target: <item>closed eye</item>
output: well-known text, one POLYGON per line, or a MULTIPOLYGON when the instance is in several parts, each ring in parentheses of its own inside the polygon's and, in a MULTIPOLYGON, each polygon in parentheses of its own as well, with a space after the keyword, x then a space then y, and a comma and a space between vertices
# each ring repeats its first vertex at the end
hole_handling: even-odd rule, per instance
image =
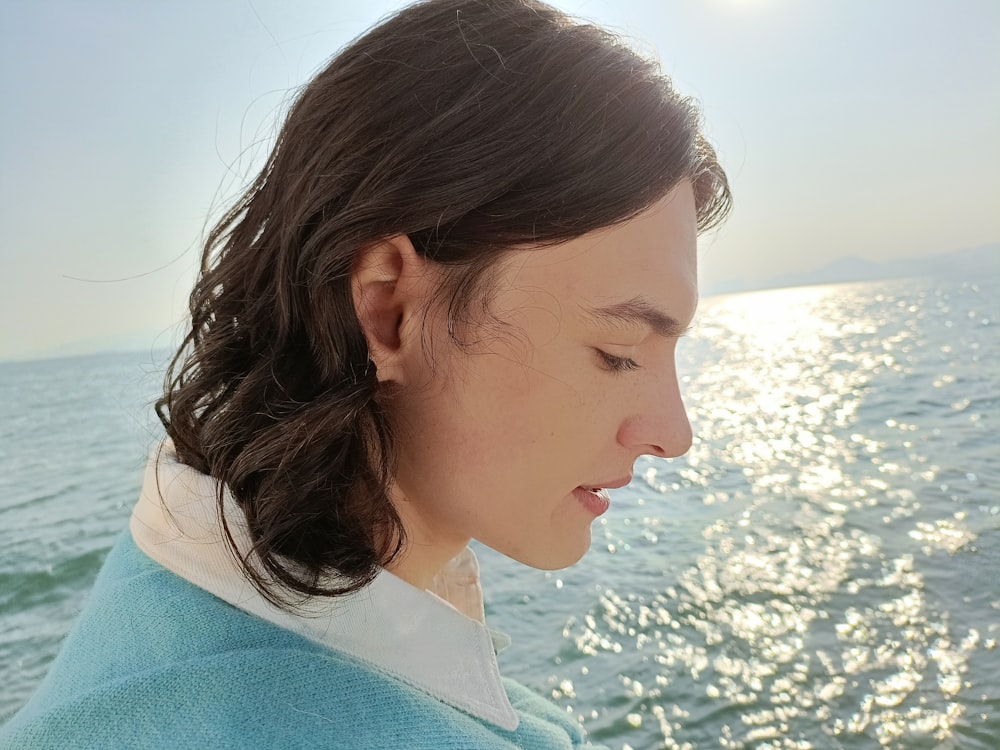
POLYGON ((604 367, 611 372, 625 372, 640 369, 640 365, 630 358, 619 357, 608 353, 599 349, 595 349, 604 367))

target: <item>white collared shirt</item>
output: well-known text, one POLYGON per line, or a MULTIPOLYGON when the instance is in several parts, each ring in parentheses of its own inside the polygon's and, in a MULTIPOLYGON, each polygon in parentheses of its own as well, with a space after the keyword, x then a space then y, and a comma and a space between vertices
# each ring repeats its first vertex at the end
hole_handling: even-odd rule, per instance
MULTIPOLYGON (((336 651, 347 654, 428 693, 446 703, 509 731, 516 729, 519 721, 501 682, 495 651, 509 644, 508 637, 485 628, 478 563, 472 549, 466 548, 434 579, 434 592, 418 589, 383 569, 371 584, 359 591, 338 598, 311 598, 294 613, 272 605, 245 577, 224 537, 218 513, 218 481, 179 462, 169 440, 150 458, 138 503, 133 510, 129 529, 141 551, 170 571, 236 607, 336 651)), ((252 547, 244 515, 226 488, 223 500, 227 524, 240 555, 252 547)))

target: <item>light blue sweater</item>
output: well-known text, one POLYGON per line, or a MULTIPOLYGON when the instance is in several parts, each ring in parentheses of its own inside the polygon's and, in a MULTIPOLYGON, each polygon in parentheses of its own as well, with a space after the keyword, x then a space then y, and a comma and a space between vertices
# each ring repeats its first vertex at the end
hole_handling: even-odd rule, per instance
POLYGON ((433 750, 506 749, 552 750, 585 747, 581 729, 571 717, 519 684, 504 679, 504 686, 521 722, 516 731, 508 732, 454 708, 401 681, 229 605, 170 572, 144 555, 126 533, 111 551, 82 614, 40 686, 28 703, 0 731, 0 750, 29 750, 96 748, 182 748, 246 750, 250 748, 400 748, 433 750))

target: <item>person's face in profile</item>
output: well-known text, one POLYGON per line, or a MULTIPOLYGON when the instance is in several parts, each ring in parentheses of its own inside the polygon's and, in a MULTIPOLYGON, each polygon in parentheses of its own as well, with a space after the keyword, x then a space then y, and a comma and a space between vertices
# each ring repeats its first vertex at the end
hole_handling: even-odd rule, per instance
MULTIPOLYGON (((627 484, 638 455, 678 456, 690 448, 691 430, 679 393, 675 364, 676 341, 693 317, 697 303, 695 203, 691 183, 684 181, 649 209, 629 221, 552 247, 512 251, 500 262, 486 319, 461 332, 462 345, 435 346, 433 355, 409 366, 426 368, 424 381, 432 385, 399 394, 393 405, 400 450, 396 503, 412 545, 463 546, 471 537, 519 561, 538 568, 562 568, 575 562, 590 548, 590 525, 606 507, 607 500, 593 490, 627 484)), ((430 341, 448 341, 446 314, 431 312, 424 322, 424 334, 430 341)))

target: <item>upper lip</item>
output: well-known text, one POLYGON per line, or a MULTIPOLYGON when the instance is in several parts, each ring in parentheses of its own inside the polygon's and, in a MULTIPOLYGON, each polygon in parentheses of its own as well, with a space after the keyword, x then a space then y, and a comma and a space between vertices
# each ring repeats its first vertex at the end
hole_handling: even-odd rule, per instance
POLYGON ((605 482, 581 485, 584 489, 614 489, 627 486, 631 480, 631 476, 625 476, 605 482))

